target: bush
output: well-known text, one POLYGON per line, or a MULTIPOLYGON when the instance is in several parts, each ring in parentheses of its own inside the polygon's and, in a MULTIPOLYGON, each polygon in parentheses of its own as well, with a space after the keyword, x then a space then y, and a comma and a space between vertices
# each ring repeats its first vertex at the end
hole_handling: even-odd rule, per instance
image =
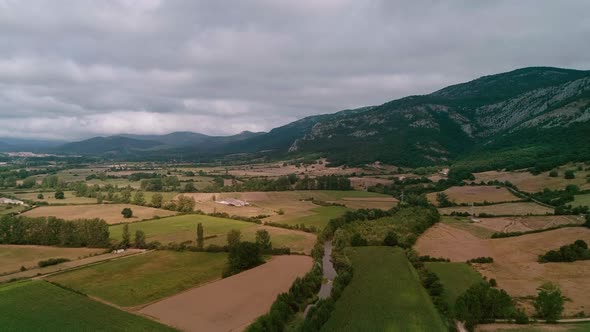
POLYGON ((362 246, 367 246, 368 244, 367 240, 363 238, 362 237, 359 233, 356 233, 352 236, 351 241, 351 246, 355 247, 362 246))
POLYGON ((466 262, 468 263, 493 263, 493 258, 491 257, 479 257, 477 258, 471 259, 466 262))
POLYGON ((40 192, 37 196, 37 199, 44 199, 44 195, 41 193, 40 192))
POLYGON ((55 265, 66 262, 70 261, 70 259, 62 258, 50 258, 52 259, 43 260, 38 262, 38 266, 40 267, 44 267, 48 266, 55 265))
POLYGON ((56 199, 65 199, 65 195, 63 191, 59 190, 55 192, 54 197, 56 199))
POLYGON ((383 244, 383 245, 388 246, 394 246, 398 245, 398 242, 396 234, 392 231, 390 231, 386 236, 384 239, 383 244))
POLYGON ((552 170, 549 174, 550 177, 558 177, 558 175, 559 175, 557 170, 552 170))
POLYGON ((575 177, 575 172, 572 170, 566 170, 564 174, 564 178, 567 179, 574 179, 575 177))
POLYGON ((492 278, 489 281, 490 286, 493 287, 497 287, 497 283, 496 279, 492 278))

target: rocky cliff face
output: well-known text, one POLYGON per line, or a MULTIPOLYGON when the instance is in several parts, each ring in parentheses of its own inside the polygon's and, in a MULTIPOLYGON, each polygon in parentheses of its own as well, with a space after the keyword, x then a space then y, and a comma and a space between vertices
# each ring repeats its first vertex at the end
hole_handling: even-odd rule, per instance
POLYGON ((590 121, 590 72, 565 70, 554 68, 526 68, 512 72, 484 77, 474 81, 446 88, 429 95, 409 97, 356 111, 348 111, 326 116, 316 121, 295 138, 287 148, 289 152, 321 152, 339 159, 362 160, 368 162, 378 160, 390 162, 409 161, 407 157, 415 159, 410 163, 440 162, 454 158, 485 142, 493 141, 496 137, 530 128, 545 129, 568 126, 590 121))

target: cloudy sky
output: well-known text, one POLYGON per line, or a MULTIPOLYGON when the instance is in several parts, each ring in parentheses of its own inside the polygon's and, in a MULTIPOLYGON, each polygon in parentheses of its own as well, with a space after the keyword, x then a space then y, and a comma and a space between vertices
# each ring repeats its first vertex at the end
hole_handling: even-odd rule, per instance
POLYGON ((265 131, 305 116, 376 104, 408 95, 428 93, 448 85, 515 68, 540 65, 590 70, 590 1, 484 1, 302 0, 204 1, 146 0, 42 1, 0 0, 0 136, 72 139, 120 133, 163 133, 185 130, 217 135, 237 133, 244 130, 265 131))

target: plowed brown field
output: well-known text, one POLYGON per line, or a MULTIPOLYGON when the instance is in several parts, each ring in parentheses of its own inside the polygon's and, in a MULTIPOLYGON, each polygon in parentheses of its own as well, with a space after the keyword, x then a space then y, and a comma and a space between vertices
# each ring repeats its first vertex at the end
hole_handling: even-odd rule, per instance
POLYGON ((312 268, 312 259, 307 256, 277 256, 267 263, 234 276, 211 283, 173 296, 150 305, 140 310, 140 313, 157 319, 164 323, 186 331, 242 331, 258 317, 268 312, 277 295, 288 290, 295 279, 302 276, 312 268))
POLYGON ((563 294, 571 300, 565 303, 565 315, 571 315, 590 307, 590 278, 590 261, 579 261, 571 263, 551 263, 541 264, 537 262, 538 256, 548 251, 573 242, 580 239, 590 242, 590 229, 580 227, 564 228, 545 232, 500 239, 481 239, 464 230, 458 229, 445 224, 439 223, 423 234, 418 240, 415 248, 422 255, 426 255, 449 258, 453 261, 465 261, 472 258, 483 256, 489 256, 494 258, 494 264, 476 264, 476 269, 489 278, 495 278, 498 282, 499 286, 515 297, 536 296, 536 288, 546 281, 556 282, 561 287, 563 294))

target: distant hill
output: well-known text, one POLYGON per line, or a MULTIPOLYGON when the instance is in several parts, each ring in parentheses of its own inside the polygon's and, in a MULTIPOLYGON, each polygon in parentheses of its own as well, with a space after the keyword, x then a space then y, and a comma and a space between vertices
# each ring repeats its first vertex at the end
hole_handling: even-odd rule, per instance
POLYGON ((179 132, 166 135, 123 135, 116 139, 90 140, 64 145, 60 151, 83 153, 103 153, 111 151, 142 152, 149 156, 181 154, 185 158, 208 155, 221 156, 231 154, 260 153, 283 157, 317 154, 327 157, 335 164, 359 165, 376 161, 405 166, 419 166, 463 161, 488 167, 511 167, 550 164, 559 161, 590 158, 590 72, 548 67, 529 67, 495 75, 485 76, 468 82, 447 87, 427 95, 411 96, 387 102, 380 105, 308 117, 274 129, 267 133, 243 133, 233 136, 219 137, 187 132, 179 132), (123 137, 132 141, 121 141, 123 137))
POLYGON ((499 159, 522 158, 524 165, 544 159, 544 154, 560 154, 569 159, 582 155, 590 156, 590 72, 546 67, 531 67, 496 75, 486 76, 466 83, 450 86, 428 95, 412 96, 388 102, 382 105, 306 118, 273 130, 262 136, 242 141, 242 149, 257 148, 271 148, 292 154, 321 153, 336 163, 361 164, 378 160, 392 164, 415 166, 443 163, 475 156, 481 159, 492 153, 499 159))
POLYGON ((166 153, 163 151, 175 151, 181 149, 191 149, 207 151, 227 144, 258 136, 265 133, 255 133, 246 131, 239 134, 230 136, 210 136, 198 133, 188 132, 175 132, 164 135, 141 135, 127 134, 105 137, 97 137, 77 142, 65 144, 57 148, 58 151, 64 152, 90 155, 97 154, 122 154, 131 153, 135 154, 148 153, 166 153))
POLYGON ((137 139, 121 136, 112 136, 108 137, 96 137, 82 141, 65 144, 57 148, 58 151, 71 153, 88 155, 109 154, 120 154, 135 153, 159 147, 163 147, 163 143, 157 141, 149 140, 137 139))

